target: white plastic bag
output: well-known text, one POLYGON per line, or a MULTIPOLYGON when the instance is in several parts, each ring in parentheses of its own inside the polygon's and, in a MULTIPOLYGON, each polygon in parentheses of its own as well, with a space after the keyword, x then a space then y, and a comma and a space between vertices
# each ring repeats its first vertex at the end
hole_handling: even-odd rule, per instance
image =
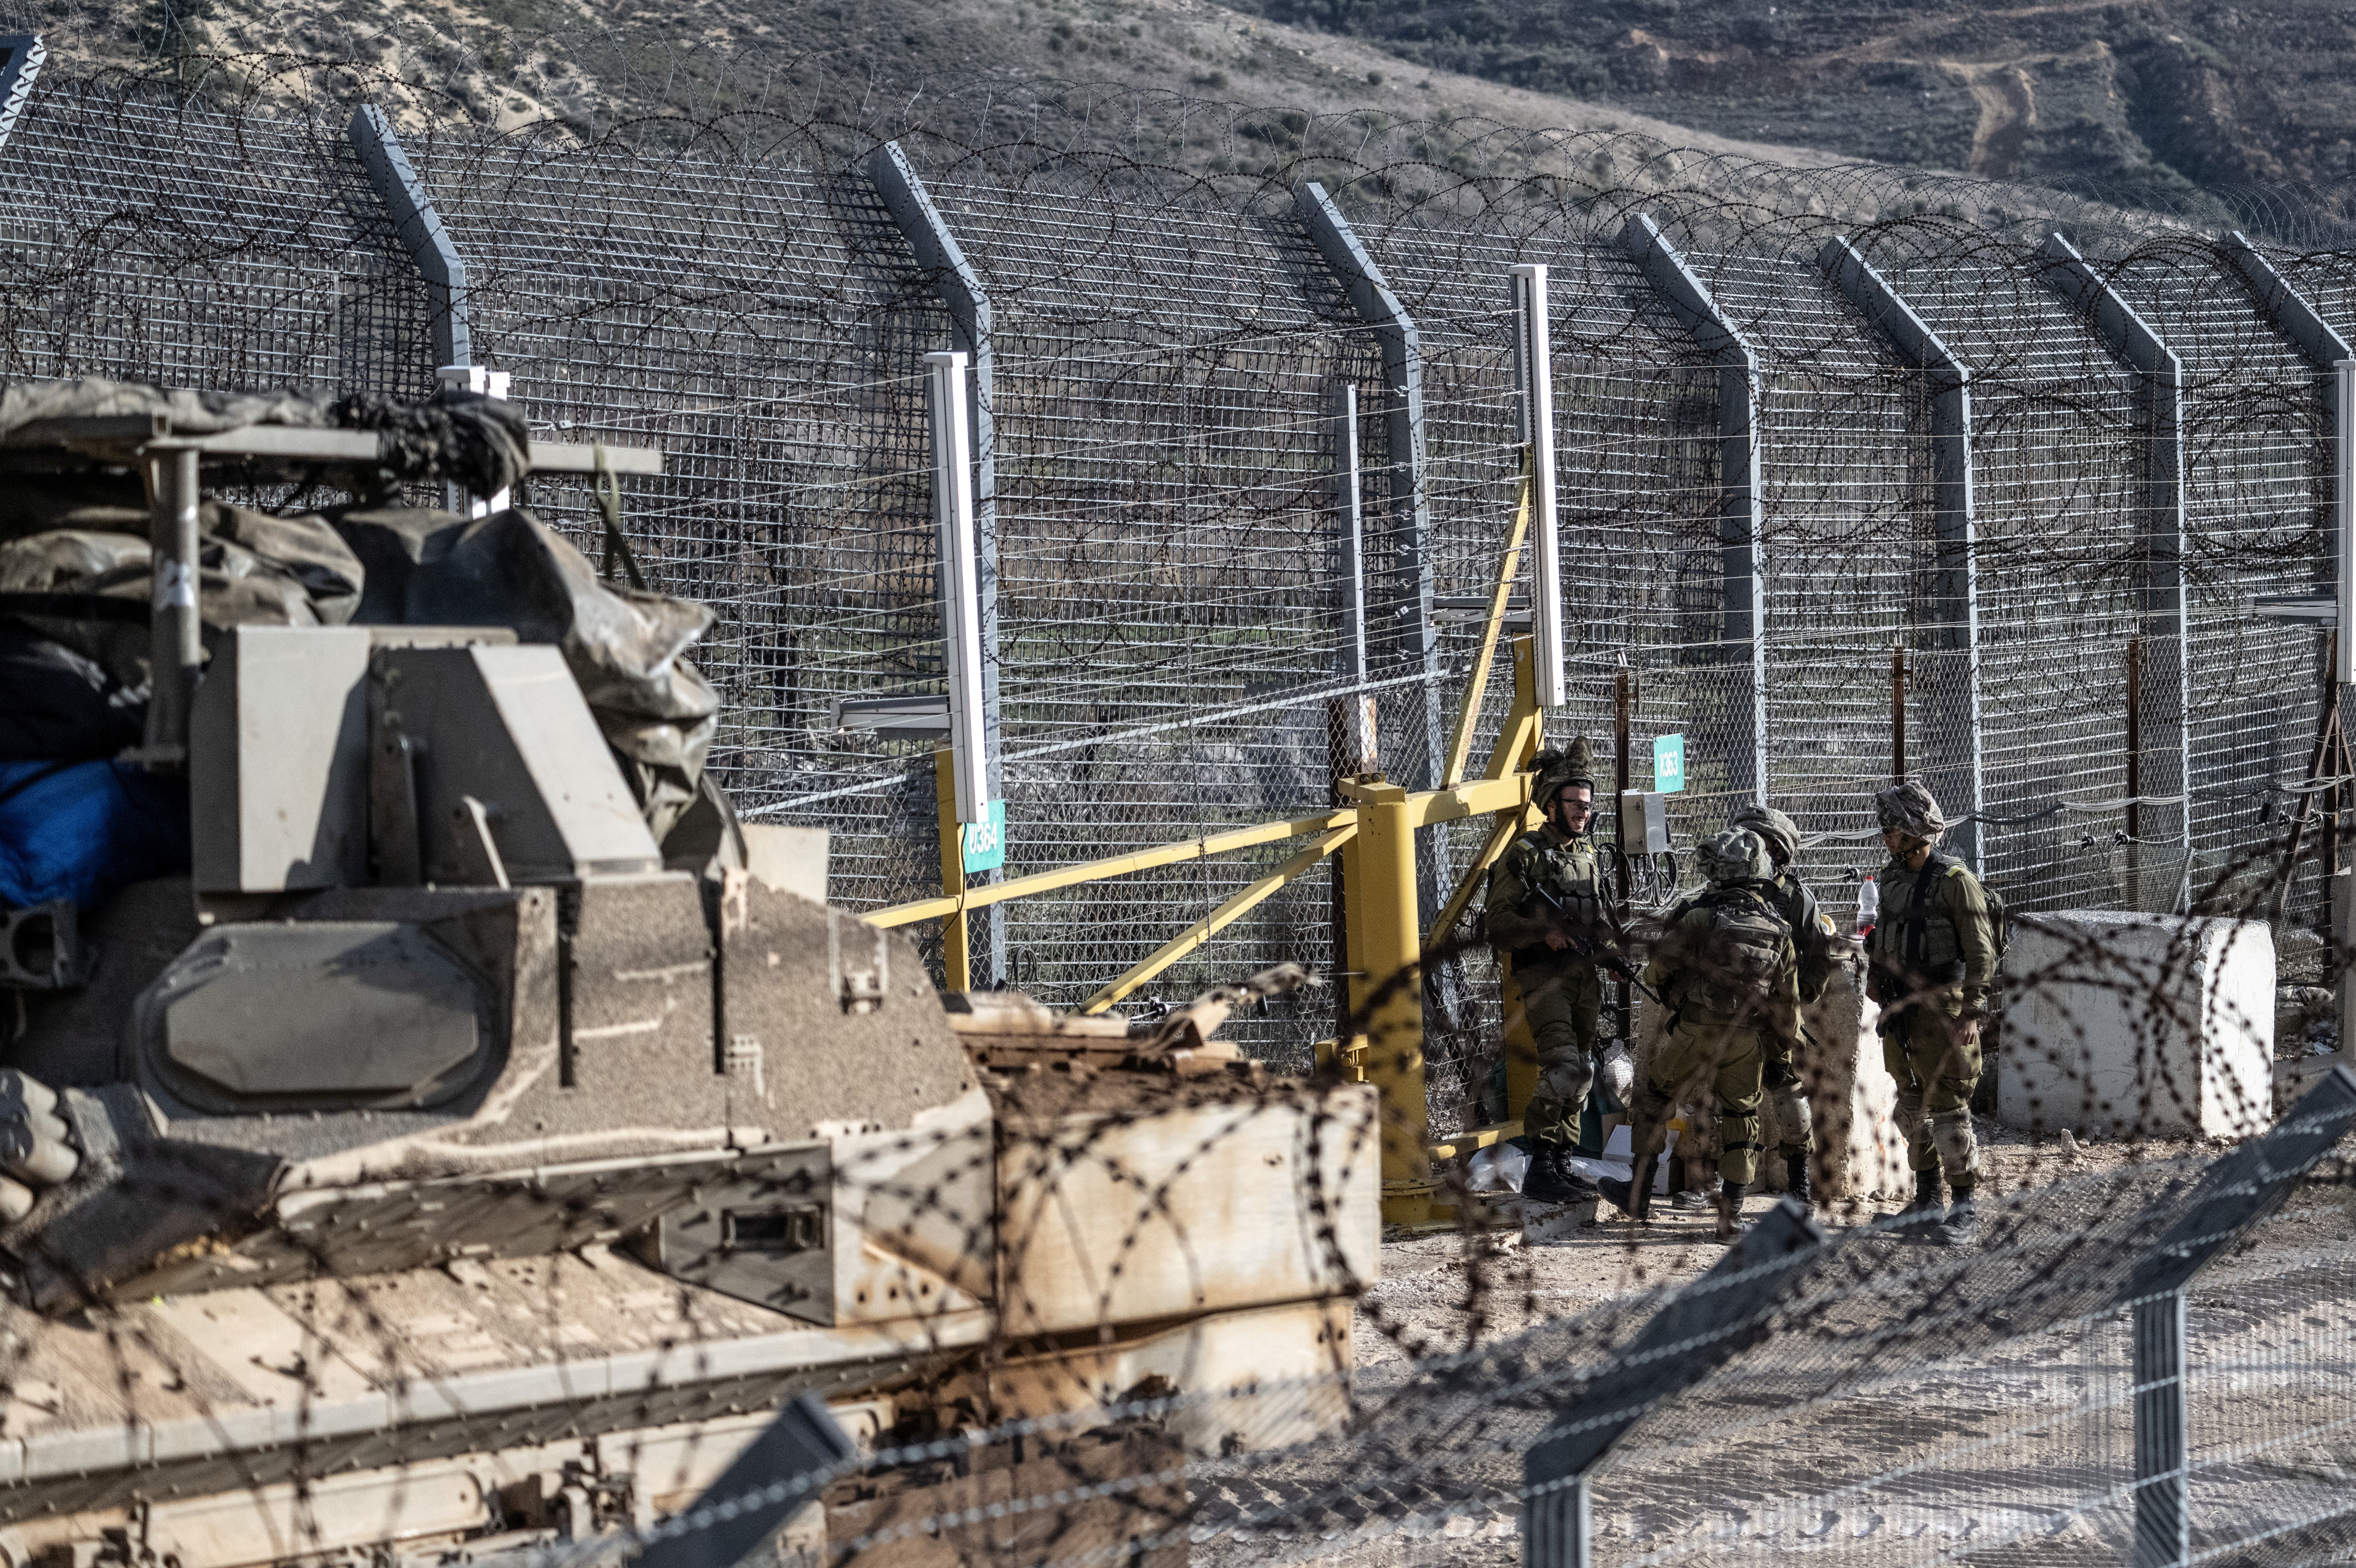
POLYGON ((1529 1155, 1511 1143, 1505 1143, 1475 1151, 1468 1159, 1466 1168, 1468 1187, 1473 1192, 1508 1191, 1519 1193, 1529 1164, 1529 1155))

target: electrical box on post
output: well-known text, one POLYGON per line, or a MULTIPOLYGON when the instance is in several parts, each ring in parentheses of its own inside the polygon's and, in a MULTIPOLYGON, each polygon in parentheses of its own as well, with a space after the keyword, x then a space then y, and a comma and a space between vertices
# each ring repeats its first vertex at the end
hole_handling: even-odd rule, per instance
POLYGON ((1622 852, 1629 855, 1666 853, 1669 848, 1665 794, 1657 792, 1625 791, 1619 795, 1622 852))

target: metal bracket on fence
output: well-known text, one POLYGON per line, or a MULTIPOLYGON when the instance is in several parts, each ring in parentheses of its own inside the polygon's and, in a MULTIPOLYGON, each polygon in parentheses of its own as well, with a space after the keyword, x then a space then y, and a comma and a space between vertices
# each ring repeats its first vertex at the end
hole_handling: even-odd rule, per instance
POLYGON ((4 147, 16 123, 48 54, 42 38, 37 35, 0 35, 0 147, 4 147))
POLYGON ((1796 1202, 1782 1200, 1708 1273, 1676 1294, 1605 1369, 1559 1410, 1525 1457, 1525 1563, 1528 1568, 1589 1568, 1591 1563, 1590 1477, 1613 1445, 1654 1407, 1691 1388, 1769 1336, 1776 1309, 1787 1299, 1799 1273, 1794 1262, 1825 1239, 1796 1202))
POLYGON ((671 1521, 635 1560, 637 1568, 731 1568, 755 1561, 787 1518, 817 1497, 816 1489, 784 1484, 839 1469, 856 1456, 856 1447, 816 1394, 804 1393, 787 1405, 771 1425, 734 1460, 694 1505, 671 1521))
POLYGON ((2186 1370, 2186 1289, 2201 1270, 2286 1200, 2295 1184, 2356 1124, 2356 1074, 2342 1065, 2316 1085, 2276 1126, 2211 1164, 2166 1233, 2137 1260, 2119 1299, 2133 1306, 2132 1372, 2136 1469, 2133 1568, 2180 1568, 2191 1559, 2186 1370))

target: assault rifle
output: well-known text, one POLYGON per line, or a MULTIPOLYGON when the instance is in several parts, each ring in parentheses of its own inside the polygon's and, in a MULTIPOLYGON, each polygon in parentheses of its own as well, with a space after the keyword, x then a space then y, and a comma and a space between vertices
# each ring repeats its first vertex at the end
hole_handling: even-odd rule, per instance
POLYGON ((1642 982, 1637 970, 1619 946, 1620 933, 1603 923, 1574 913, 1567 902, 1544 886, 1532 887, 1524 912, 1531 917, 1544 919, 1550 932, 1563 937, 1570 953, 1631 985, 1657 1004, 1663 1000, 1642 982))

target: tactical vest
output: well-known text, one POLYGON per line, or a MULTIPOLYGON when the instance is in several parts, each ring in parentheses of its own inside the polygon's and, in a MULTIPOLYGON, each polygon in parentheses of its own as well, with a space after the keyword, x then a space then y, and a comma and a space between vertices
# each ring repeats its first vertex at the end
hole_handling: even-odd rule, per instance
POLYGON ((1707 910, 1712 918, 1709 929, 1679 955, 1678 982, 1672 1001, 1681 1011, 1693 1008, 1730 1019, 1753 1014, 1773 993, 1783 977, 1791 941, 1783 919, 1766 897, 1753 889, 1712 889, 1689 907, 1707 910))
MULTIPOLYGON (((1562 904, 1561 920, 1576 928, 1599 924, 1604 912, 1596 857, 1591 838, 1583 837, 1559 847, 1549 842, 1541 829, 1526 832, 1515 844, 1526 888, 1542 886, 1562 904)), ((1580 962, 1572 955, 1538 944, 1512 954, 1516 969, 1580 962)), ((1522 912, 1539 912, 1527 907, 1522 912)))
POLYGON ((1965 973, 1958 931, 1950 914, 1934 898, 1947 877, 1964 874, 1959 860, 1933 853, 1914 876, 1908 898, 1885 901, 1874 938, 1875 965, 1890 980, 1904 980, 1907 990, 1926 986, 1951 986, 1962 983, 1965 973))

